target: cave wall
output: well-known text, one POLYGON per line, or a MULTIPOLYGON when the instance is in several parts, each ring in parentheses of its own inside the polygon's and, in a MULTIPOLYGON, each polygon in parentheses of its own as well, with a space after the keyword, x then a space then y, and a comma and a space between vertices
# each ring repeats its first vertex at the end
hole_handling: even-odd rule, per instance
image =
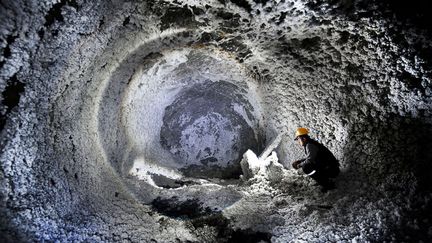
POLYGON ((281 162, 288 168, 291 161, 302 156, 303 152, 292 140, 295 127, 302 126, 310 128, 312 135, 329 147, 341 161, 343 172, 348 179, 384 188, 406 188, 408 184, 418 190, 430 191, 431 153, 431 97, 430 35, 426 27, 411 19, 392 14, 392 9, 374 2, 366 5, 364 1, 233 1, 139 1, 135 2, 66 0, 58 1, 3 1, 1 5, 1 30, 0 89, 2 93, 1 120, 1 209, 2 213, 1 232, 10 239, 83 240, 148 240, 150 234, 156 241, 197 240, 189 232, 185 223, 170 219, 160 223, 151 208, 141 204, 155 198, 160 192, 130 178, 129 172, 137 158, 141 158, 156 171, 165 170, 174 177, 179 174, 172 155, 160 143, 161 117, 180 89, 209 79, 213 81, 229 80, 246 90, 248 102, 257 110, 253 127, 257 147, 283 132, 287 135, 277 150, 281 162), (191 55, 174 60, 175 52, 202 53, 204 59, 194 60, 191 55), (160 77, 152 76, 148 70, 164 66, 168 69, 160 77), (139 82, 143 82, 143 92, 137 91, 139 82), (143 113, 133 110, 141 106, 143 113))

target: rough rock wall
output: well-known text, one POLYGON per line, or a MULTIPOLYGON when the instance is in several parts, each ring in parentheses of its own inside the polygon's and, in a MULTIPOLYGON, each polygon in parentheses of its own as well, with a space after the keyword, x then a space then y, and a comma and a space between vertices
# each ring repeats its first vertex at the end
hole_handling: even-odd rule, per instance
MULTIPOLYGON (((410 204, 420 204, 428 213, 431 169, 431 97, 430 34, 424 25, 394 17, 391 7, 360 1, 178 1, 32 1, 2 1, 1 6, 1 31, 0 88, 2 92, 1 121, 1 213, 1 231, 6 240, 115 240, 198 241, 211 237, 206 230, 200 235, 187 221, 159 215, 148 203, 155 202, 163 206, 164 199, 178 194, 150 185, 153 173, 176 179, 182 177, 171 152, 164 148, 160 140, 163 114, 176 97, 178 91, 206 81, 229 80, 247 90, 246 99, 254 109, 252 128, 259 147, 259 141, 270 140, 282 131, 291 134, 298 125, 310 128, 313 136, 329 146, 341 161, 344 179, 354 188, 374 187, 387 193, 403 195, 410 204), (194 60, 194 53, 201 53, 202 59, 194 60), (145 173, 131 173, 139 169, 145 173), (423 199, 414 201, 419 194, 423 199)), ((275 219, 269 209, 268 218, 260 214, 264 231, 274 235, 272 241, 301 239, 302 233, 275 219)), ((238 199, 238 194, 231 188, 209 192, 210 201, 207 206, 226 208, 238 199), (225 202, 218 199, 220 194, 227 198, 225 202)), ((281 162, 289 168, 289 162, 303 155, 301 150, 288 135, 277 151, 281 162)), ((193 187, 177 193, 200 198, 193 187)), ((244 120, 233 124, 245 124, 248 110, 236 109, 244 120)), ((238 222, 247 222, 239 210, 235 212, 238 222)), ((305 220, 306 228, 316 225, 315 219, 305 220)), ((386 235, 380 230, 372 241, 386 235)), ((374 208, 379 211, 388 202, 383 202, 374 208)), ((233 121, 241 116, 226 116, 233 121)), ((347 233, 346 239, 352 238, 355 233, 347 233)), ((418 230, 425 232, 426 223, 418 230)), ((366 203, 376 199, 366 198, 366 203)))

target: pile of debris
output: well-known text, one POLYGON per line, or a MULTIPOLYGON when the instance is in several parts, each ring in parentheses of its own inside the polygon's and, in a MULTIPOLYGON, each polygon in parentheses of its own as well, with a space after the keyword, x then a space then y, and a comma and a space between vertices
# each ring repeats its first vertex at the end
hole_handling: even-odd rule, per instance
POLYGON ((243 175, 239 176, 243 181, 247 181, 255 177, 259 177, 267 180, 271 183, 274 182, 278 182, 282 180, 284 173, 284 169, 283 165, 278 162, 278 158, 276 152, 274 151, 279 145, 285 133, 281 133, 270 143, 262 153, 258 157, 252 150, 248 150, 244 153, 243 158, 240 163, 242 170, 243 175))

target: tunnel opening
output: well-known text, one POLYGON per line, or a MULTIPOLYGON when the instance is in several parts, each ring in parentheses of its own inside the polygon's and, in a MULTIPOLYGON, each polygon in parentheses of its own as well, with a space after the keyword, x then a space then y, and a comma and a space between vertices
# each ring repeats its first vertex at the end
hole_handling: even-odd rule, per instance
POLYGON ((186 176, 208 178, 238 178, 241 173, 240 162, 242 155, 249 149, 261 154, 263 145, 263 139, 256 127, 257 119, 254 115, 254 108, 245 96, 246 90, 240 88, 231 82, 223 81, 213 82, 209 80, 189 87, 179 93, 174 101, 165 108, 162 127, 160 133, 160 144, 175 157, 177 163, 181 164, 180 169, 186 176))

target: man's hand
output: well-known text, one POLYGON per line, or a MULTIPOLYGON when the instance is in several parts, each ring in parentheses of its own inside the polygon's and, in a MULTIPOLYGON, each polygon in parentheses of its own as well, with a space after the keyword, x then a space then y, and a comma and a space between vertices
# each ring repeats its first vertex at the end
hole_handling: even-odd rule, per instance
POLYGON ((292 162, 292 167, 295 169, 299 169, 300 168, 300 164, 302 161, 301 160, 297 160, 297 161, 292 162))

